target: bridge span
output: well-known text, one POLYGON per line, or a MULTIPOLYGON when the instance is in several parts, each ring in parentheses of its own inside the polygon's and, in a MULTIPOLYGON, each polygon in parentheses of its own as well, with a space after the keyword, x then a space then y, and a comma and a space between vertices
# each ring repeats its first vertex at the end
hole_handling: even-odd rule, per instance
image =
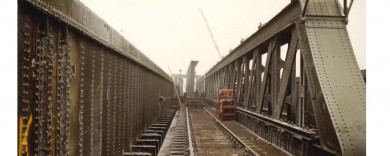
POLYGON ((187 84, 188 93, 194 94, 194 86, 202 95, 207 105, 202 108, 186 108, 185 101, 178 100, 174 90, 172 78, 110 26, 78 0, 59 1, 41 0, 18 0, 18 151, 18 155, 366 155, 366 95, 365 82, 357 64, 346 27, 350 7, 345 0, 343 5, 337 0, 294 0, 274 17, 233 50, 193 84, 195 75, 195 63, 185 77, 192 82, 187 84), (237 100, 237 116, 235 121, 220 121, 214 117, 219 89, 232 89, 237 100), (282 45, 288 47, 286 51, 281 50, 282 45))

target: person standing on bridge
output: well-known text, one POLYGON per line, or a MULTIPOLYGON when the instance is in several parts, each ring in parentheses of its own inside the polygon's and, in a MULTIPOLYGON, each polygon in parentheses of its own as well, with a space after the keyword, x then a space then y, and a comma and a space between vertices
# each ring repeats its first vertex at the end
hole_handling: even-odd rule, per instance
POLYGON ((160 116, 162 112, 161 113, 162 109, 162 105, 165 100, 166 99, 162 96, 160 96, 159 99, 159 118, 160 116))

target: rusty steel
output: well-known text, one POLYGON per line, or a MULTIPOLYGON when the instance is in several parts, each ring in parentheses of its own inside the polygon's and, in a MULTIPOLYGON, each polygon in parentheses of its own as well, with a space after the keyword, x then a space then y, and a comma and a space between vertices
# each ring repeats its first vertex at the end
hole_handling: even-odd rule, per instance
POLYGON ((194 149, 197 149, 194 146, 192 137, 193 137, 191 122, 190 122, 191 120, 188 114, 190 113, 188 113, 188 109, 186 106, 186 122, 187 126, 186 128, 187 130, 189 151, 190 152, 189 156, 194 156, 194 149))
POLYGON ((123 151, 128 150, 153 122, 163 114, 168 105, 159 105, 159 96, 172 97, 174 92, 170 77, 102 20, 78 1, 18 0, 18 11, 18 155, 120 155, 123 151))
MULTIPOLYGON (((174 92, 170 77, 122 36, 80 2, 76 0, 61 1, 39 0, 18 0, 18 155, 118 155, 133 148, 145 148, 136 146, 137 138, 145 137, 145 133, 169 106, 159 104, 159 97, 172 97, 174 92)), ((290 4, 214 66, 205 76, 197 79, 197 91, 205 93, 207 102, 215 103, 220 89, 233 89, 237 102, 237 121, 272 144, 294 155, 365 155, 365 115, 365 83, 357 64, 346 28, 349 13, 353 0, 347 6, 347 0, 342 5, 336 0, 293 0, 290 4), (282 51, 283 45, 287 50, 282 51)), ((187 81, 194 81, 196 71, 192 68, 187 75, 187 81)), ((188 95, 193 96, 193 83, 187 83, 188 95)))
POLYGON ((199 80, 197 86, 205 86, 199 90, 205 90, 207 101, 215 105, 219 89, 233 89, 237 98, 238 112, 238 121, 271 143, 295 155, 329 154, 334 155, 365 155, 365 83, 358 67, 346 28, 349 7, 344 3, 344 8, 335 0, 324 1, 320 0, 296 0, 291 3, 231 52, 205 74, 205 78, 199 80))

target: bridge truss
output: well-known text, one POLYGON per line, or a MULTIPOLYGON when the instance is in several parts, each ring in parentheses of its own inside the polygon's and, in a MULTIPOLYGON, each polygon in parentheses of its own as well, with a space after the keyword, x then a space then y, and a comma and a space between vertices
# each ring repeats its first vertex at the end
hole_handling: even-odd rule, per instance
POLYGON ((205 79, 200 80, 197 85, 202 86, 205 82, 205 90, 207 98, 216 101, 218 89, 227 88, 233 89, 239 105, 238 114, 238 121, 269 142, 295 155, 329 154, 336 155, 365 155, 366 120, 365 83, 357 63, 346 28, 348 8, 342 7, 337 0, 297 0, 292 2, 272 19, 242 43, 205 74, 205 79), (281 46, 287 46, 287 51, 281 51, 281 46))

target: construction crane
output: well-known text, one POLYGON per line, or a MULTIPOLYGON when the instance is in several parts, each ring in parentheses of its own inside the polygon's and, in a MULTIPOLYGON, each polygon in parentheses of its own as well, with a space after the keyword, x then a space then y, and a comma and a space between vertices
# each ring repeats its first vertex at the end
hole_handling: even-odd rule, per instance
POLYGON ((222 56, 220 52, 217 44, 215 40, 211 30, 209 26, 206 18, 202 10, 200 8, 199 10, 202 16, 208 30, 214 44, 220 58, 221 60, 222 58, 222 56))

